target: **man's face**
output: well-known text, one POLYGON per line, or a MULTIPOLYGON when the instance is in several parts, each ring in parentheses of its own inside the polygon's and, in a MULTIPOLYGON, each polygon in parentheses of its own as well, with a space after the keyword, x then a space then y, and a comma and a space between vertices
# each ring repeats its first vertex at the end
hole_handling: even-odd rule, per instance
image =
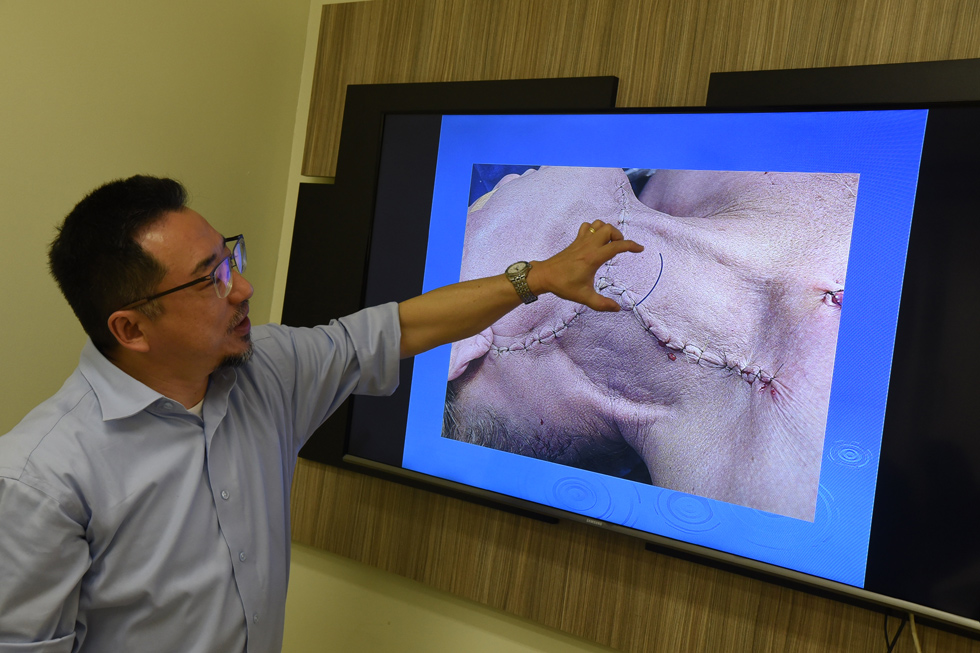
MULTIPOLYGON (((246 360, 251 351, 248 303, 254 289, 236 269, 230 294, 224 298, 217 297, 212 282, 203 282, 158 299, 164 309, 163 314, 148 323, 145 330, 153 357, 163 361, 178 374, 208 373, 221 366, 246 360)), ((178 286, 211 273, 216 265, 230 254, 223 237, 198 213, 188 208, 178 212, 169 212, 138 238, 144 250, 158 260, 168 272, 154 292, 178 286)))

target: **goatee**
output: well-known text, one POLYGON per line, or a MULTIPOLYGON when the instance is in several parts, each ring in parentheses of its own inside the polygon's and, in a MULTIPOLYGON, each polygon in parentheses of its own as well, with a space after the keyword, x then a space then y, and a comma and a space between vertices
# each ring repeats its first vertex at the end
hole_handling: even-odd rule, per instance
POLYGON ((250 338, 250 334, 246 334, 243 338, 248 344, 247 348, 244 352, 226 357, 219 364, 217 369, 234 368, 239 368, 245 365, 250 359, 253 353, 253 344, 250 338))
MULTIPOLYGON (((248 362, 252 355, 253 351, 253 345, 251 341, 251 334, 249 332, 242 336, 242 341, 247 343, 247 348, 244 352, 226 357, 219 364, 216 369, 231 368, 238 368, 243 366, 248 362)), ((228 330, 229 334, 233 333, 235 329, 247 316, 249 312, 249 301, 245 300, 239 306, 228 330)))

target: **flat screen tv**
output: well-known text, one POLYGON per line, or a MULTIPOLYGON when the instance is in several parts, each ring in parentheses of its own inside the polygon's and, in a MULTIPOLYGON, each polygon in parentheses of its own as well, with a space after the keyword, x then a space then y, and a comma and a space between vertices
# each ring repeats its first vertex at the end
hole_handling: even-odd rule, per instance
POLYGON ((980 105, 948 104, 880 108, 627 110, 588 114, 390 114, 385 118, 365 304, 397 300, 456 281, 501 273, 512 261, 540 261, 569 244, 582 223, 602 219, 645 246, 643 254, 621 254, 598 270, 596 290, 620 304, 619 313, 599 313, 549 295, 522 306, 476 337, 415 357, 394 399, 359 398, 354 403, 344 461, 545 516, 585 521, 692 555, 900 610, 980 636, 980 550, 977 535, 980 478, 978 348, 980 105))

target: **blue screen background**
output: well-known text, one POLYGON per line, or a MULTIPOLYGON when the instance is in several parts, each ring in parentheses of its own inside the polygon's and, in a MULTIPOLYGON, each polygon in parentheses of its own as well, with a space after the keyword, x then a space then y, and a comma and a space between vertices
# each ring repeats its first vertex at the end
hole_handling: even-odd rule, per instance
MULTIPOLYGON (((815 519, 812 523, 443 438, 441 432, 450 350, 447 345, 415 358, 403 466, 416 471, 859 587, 863 587, 886 398, 903 275, 927 110, 793 113, 541 115, 503 116, 444 116, 442 123, 423 290, 458 282, 474 164, 545 165, 696 170, 826 172, 859 173, 860 179, 847 273, 847 308, 842 312, 815 519)), ((501 261, 501 272, 512 261, 501 261)))

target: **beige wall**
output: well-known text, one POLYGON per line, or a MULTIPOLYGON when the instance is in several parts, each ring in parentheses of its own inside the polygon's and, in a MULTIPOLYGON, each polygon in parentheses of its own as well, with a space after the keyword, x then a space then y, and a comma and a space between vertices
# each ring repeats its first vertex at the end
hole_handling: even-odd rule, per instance
POLYGON ((155 3, 114 0, 35 2, 0 0, 0 293, 0 433, 6 432, 32 407, 56 390, 75 366, 84 335, 46 270, 46 249, 61 219, 85 193, 107 180, 142 173, 173 176, 183 181, 191 192, 191 204, 221 230, 249 235, 250 278, 257 287, 252 309, 260 322, 269 318, 272 295, 310 4, 310 0, 169 0, 155 3))

